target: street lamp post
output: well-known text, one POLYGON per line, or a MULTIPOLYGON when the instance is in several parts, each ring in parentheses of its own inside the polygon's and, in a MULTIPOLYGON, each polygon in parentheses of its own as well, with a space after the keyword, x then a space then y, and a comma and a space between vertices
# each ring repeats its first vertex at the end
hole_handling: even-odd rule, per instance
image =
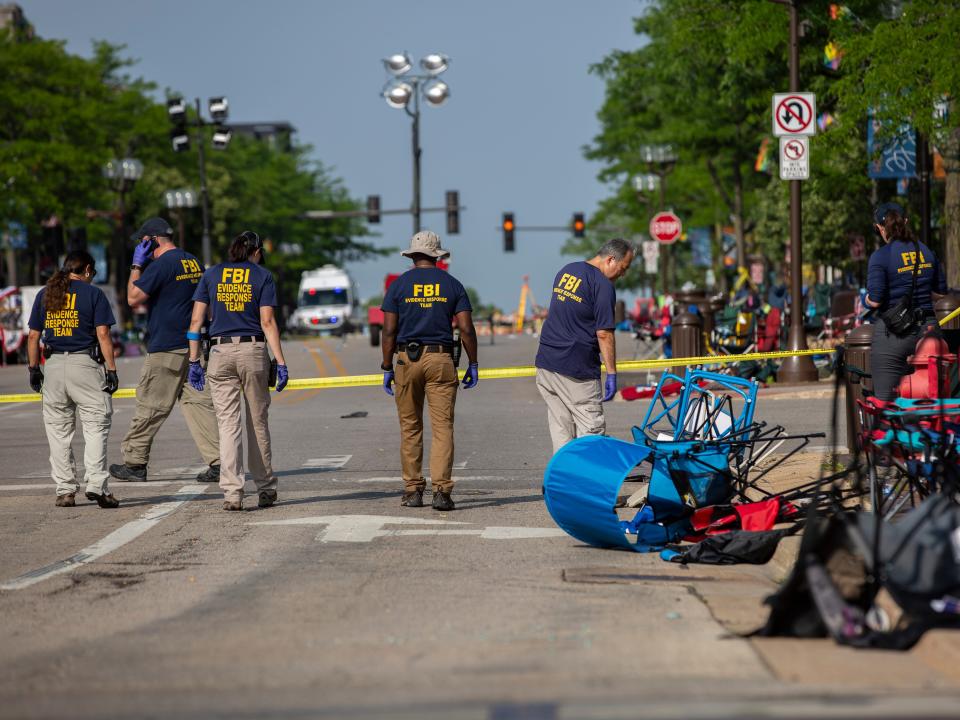
POLYGON ((117 209, 115 215, 115 228, 109 275, 109 282, 115 289, 119 297, 123 297, 126 289, 127 257, 126 196, 143 174, 143 165, 139 160, 132 158, 125 158, 120 160, 114 159, 107 162, 102 169, 104 177, 109 180, 112 187, 118 194, 117 209))
POLYGON ((438 53, 432 53, 425 56, 420 60, 420 65, 426 74, 418 75, 408 74, 414 65, 406 52, 392 55, 383 60, 385 68, 393 77, 385 86, 381 93, 389 106, 398 109, 403 109, 412 120, 413 190, 412 208, 413 222, 413 233, 419 232, 421 228, 421 159, 422 149, 420 143, 420 95, 429 105, 440 106, 447 100, 450 94, 448 85, 437 77, 449 67, 449 57, 438 53))
MULTIPOLYGON (((675 168, 677 157, 671 144, 656 144, 654 145, 642 145, 640 149, 641 159, 646 163, 649 174, 658 178, 660 212, 665 211, 666 176, 675 168)), ((669 245, 661 245, 660 249, 661 267, 660 273, 663 293, 666 294, 673 284, 673 264, 669 245)))
POLYGON ((182 97, 168 99, 168 115, 173 127, 171 134, 172 148, 177 153, 189 149, 190 139, 187 129, 188 125, 196 129, 195 138, 198 148, 198 162, 203 229, 202 238, 202 253, 203 261, 206 266, 211 265, 212 255, 210 232, 210 215, 205 162, 205 127, 214 125, 212 140, 213 149, 223 150, 227 148, 232 136, 231 130, 225 125, 228 115, 229 104, 226 97, 214 97, 209 99, 208 108, 211 119, 206 121, 202 116, 200 98, 195 98, 195 117, 191 119, 187 117, 186 106, 182 97))
MULTIPOLYGON (((649 212, 650 206, 654 195, 660 187, 661 183, 661 179, 659 175, 652 173, 634 175, 633 182, 638 201, 644 206, 645 212, 649 212)), ((651 283, 652 292, 656 293, 657 279, 657 274, 653 272, 653 279, 651 283)), ((663 290, 665 293, 665 286, 663 290)))

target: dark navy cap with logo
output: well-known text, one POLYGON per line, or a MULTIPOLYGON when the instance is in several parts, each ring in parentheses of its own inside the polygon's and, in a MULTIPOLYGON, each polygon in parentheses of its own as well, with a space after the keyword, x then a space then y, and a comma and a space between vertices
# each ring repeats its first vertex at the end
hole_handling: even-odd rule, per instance
POLYGON ((876 209, 874 215, 874 222, 878 225, 883 225, 885 219, 888 213, 892 211, 896 212, 901 217, 905 218, 906 214, 903 208, 899 204, 891 202, 880 204, 876 209))
POLYGON ((145 221, 139 229, 131 235, 131 239, 135 242, 139 242, 145 237, 163 236, 172 237, 174 233, 172 228, 166 220, 158 217, 154 217, 145 221))

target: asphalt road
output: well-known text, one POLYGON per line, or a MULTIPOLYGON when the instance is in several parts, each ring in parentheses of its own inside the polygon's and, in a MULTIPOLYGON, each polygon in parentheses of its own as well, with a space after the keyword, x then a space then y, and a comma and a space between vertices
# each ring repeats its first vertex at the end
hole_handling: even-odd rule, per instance
MULTIPOLYGON (((840 716, 894 712, 949 716, 956 699, 949 683, 909 685, 895 693, 868 678, 855 687, 793 673, 790 645, 778 655, 724 630, 693 576, 682 577, 658 557, 589 549, 558 530, 546 512, 539 489, 550 451, 544 408, 532 379, 485 381, 457 398, 456 513, 399 507, 399 441, 394 406, 378 387, 274 394, 270 425, 281 500, 275 508, 225 514, 217 488, 191 481, 202 464, 178 409, 157 436, 146 484, 112 483, 122 507, 108 512, 82 499, 75 509, 55 508, 39 404, 0 405, 0 670, 0 717, 462 717, 466 718, 840 716), (627 572, 631 582, 604 580, 627 572)), ((342 342, 329 338, 286 343, 291 378, 375 372, 380 358, 363 337, 342 342)), ((801 433, 828 430, 829 401, 824 387, 784 390, 761 398, 757 416, 801 433)), ((526 337, 481 344, 481 368, 532 363, 536 340, 526 337)), ((749 569, 703 581, 731 595, 750 587, 758 598, 772 588, 769 579, 749 569)), ((645 405, 617 400, 607 406, 609 433, 626 438, 645 405)), ((118 400, 110 444, 113 462, 132 412, 133 400, 118 400)), ((17 367, 0 369, 0 392, 24 392, 27 372, 17 367)), ((122 387, 135 384, 140 360, 120 359, 122 387)), ((633 341, 620 337, 620 358, 633 356, 633 341)))

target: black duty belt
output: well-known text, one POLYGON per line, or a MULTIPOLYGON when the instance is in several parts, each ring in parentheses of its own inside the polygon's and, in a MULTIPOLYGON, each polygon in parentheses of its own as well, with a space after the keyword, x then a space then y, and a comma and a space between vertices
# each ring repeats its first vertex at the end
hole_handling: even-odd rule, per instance
POLYGON ((265 342, 265 337, 262 335, 253 335, 251 336, 220 336, 211 338, 211 344, 218 344, 231 343, 235 340, 240 343, 265 342))
MULTIPOLYGON (((452 354, 454 346, 438 344, 436 345, 420 345, 421 351, 427 353, 443 353, 452 354)), ((408 344, 406 343, 401 343, 398 347, 399 352, 406 352, 408 344)), ((412 346, 415 343, 411 343, 412 346)))

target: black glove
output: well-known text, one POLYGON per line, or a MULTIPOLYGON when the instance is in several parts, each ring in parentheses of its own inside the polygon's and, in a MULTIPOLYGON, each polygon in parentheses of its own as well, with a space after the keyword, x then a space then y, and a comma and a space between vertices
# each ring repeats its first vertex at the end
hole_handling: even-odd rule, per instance
POLYGON ((119 378, 116 370, 107 369, 105 372, 105 384, 102 389, 112 396, 116 392, 119 387, 119 378))
POLYGON ((44 378, 43 369, 39 365, 35 367, 29 367, 30 385, 34 392, 40 393, 42 389, 44 378))

